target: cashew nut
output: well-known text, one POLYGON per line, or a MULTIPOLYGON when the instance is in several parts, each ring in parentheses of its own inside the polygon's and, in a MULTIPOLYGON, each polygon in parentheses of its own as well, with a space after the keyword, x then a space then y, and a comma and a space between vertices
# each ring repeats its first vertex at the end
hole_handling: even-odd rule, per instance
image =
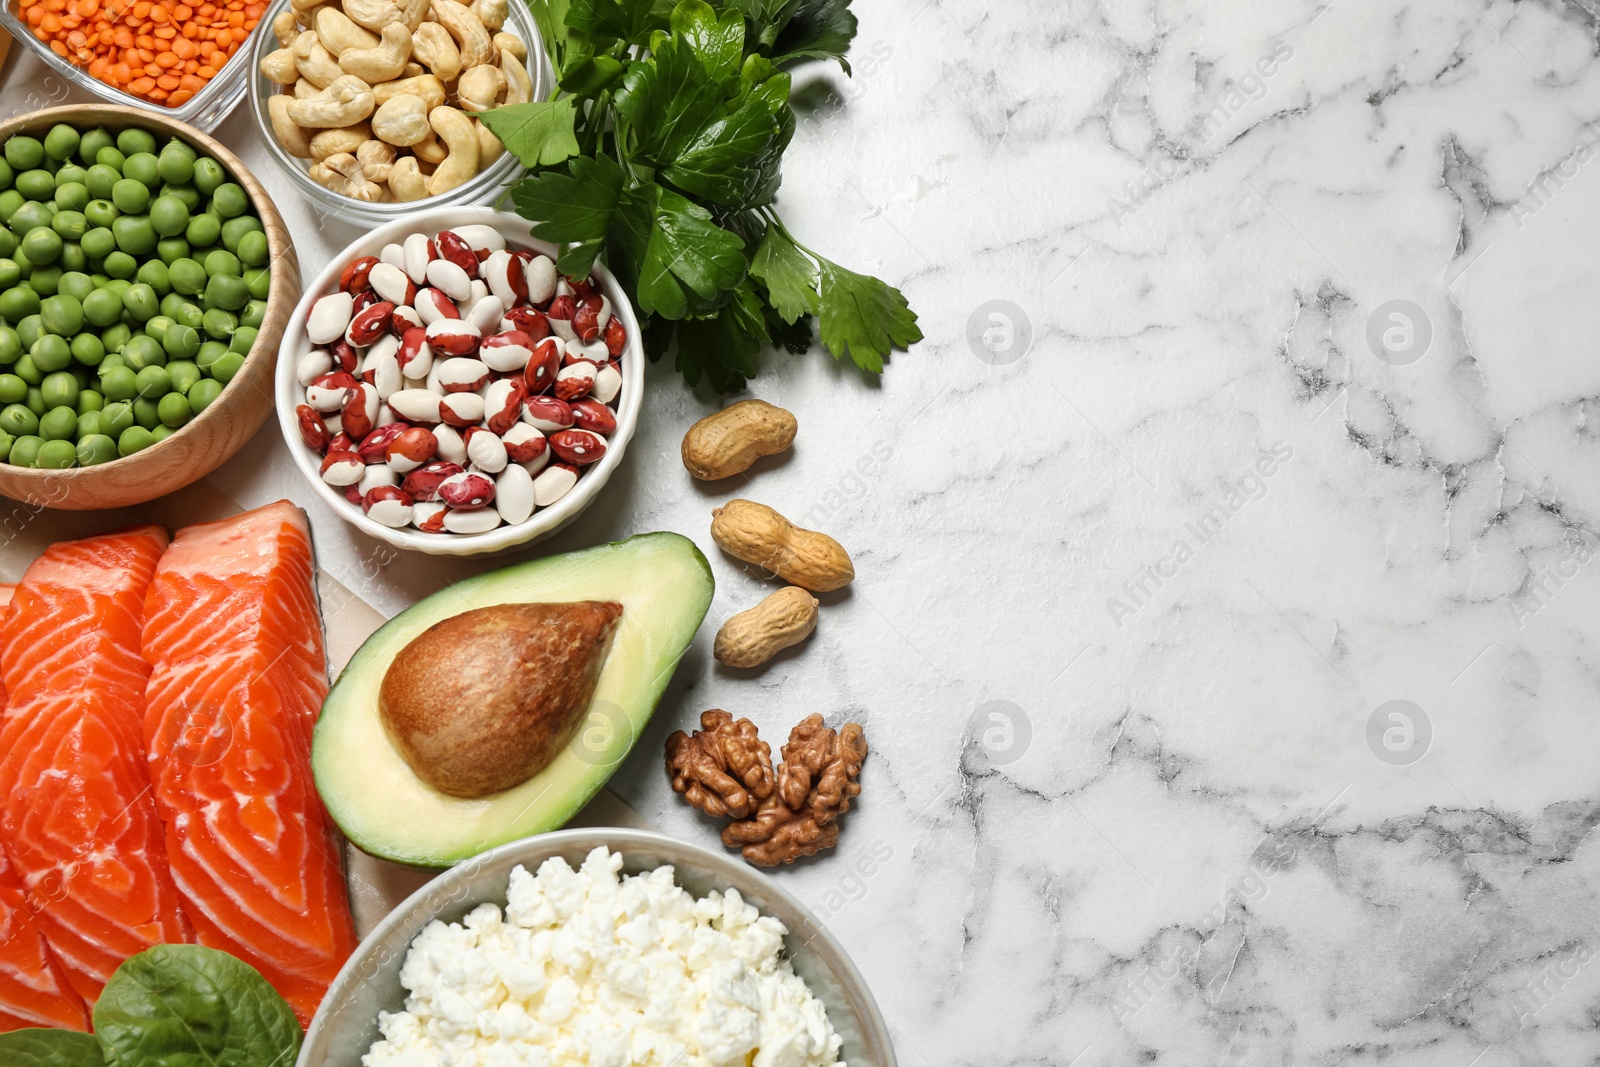
POLYGON ((504 24, 508 15, 508 0, 473 0, 470 9, 489 31, 498 31, 504 24))
POLYGON ((370 85, 358 78, 346 74, 328 85, 326 92, 314 98, 292 101, 289 106, 288 115, 298 126, 320 129, 342 129, 368 118, 375 109, 374 95, 370 85))
POLYGON ((506 86, 507 79, 502 71, 496 66, 485 64, 467 69, 461 74, 457 83, 457 97, 459 105, 463 110, 479 112, 493 109, 506 86))
POLYGON ((397 155, 394 147, 378 140, 368 139, 359 146, 355 154, 360 163, 363 174, 370 180, 380 184, 386 182, 391 175, 397 155))
POLYGON ((281 47, 286 48, 290 46, 299 31, 296 18, 296 13, 291 9, 282 11, 273 19, 272 30, 281 47))
POLYGON ((447 97, 445 84, 437 77, 429 73, 418 77, 396 80, 377 85, 374 89, 376 103, 381 105, 399 95, 410 95, 418 97, 423 100, 428 111, 443 105, 447 97))
MULTIPOLYGON (((448 150, 448 154, 429 180, 428 189, 430 195, 437 195, 456 187, 476 176, 479 171, 479 141, 473 122, 461 111, 451 107, 440 107, 432 110, 429 116, 430 124, 448 150)), ((440 4, 454 4, 456 0, 436 0, 436 7, 440 4)))
POLYGON ((417 160, 411 156, 399 158, 390 171, 388 182, 389 193, 398 201, 413 201, 425 198, 428 194, 427 183, 420 171, 417 160))
POLYGON ((501 51, 500 62, 506 83, 505 95, 501 104, 506 105, 530 102, 532 95, 532 85, 530 76, 518 57, 507 51, 501 51))
POLYGON ((461 56, 453 37, 441 24, 434 22, 425 22, 412 33, 413 47, 413 57, 425 64, 442 82, 454 81, 461 71, 461 56))
POLYGON ((432 12, 436 21, 443 25, 460 44, 461 64, 464 70, 489 62, 492 56, 492 47, 488 31, 483 23, 473 11, 456 0, 432 0, 432 12))
POLYGON ((498 32, 493 35, 491 43, 496 52, 503 54, 509 53, 514 56, 520 61, 526 61, 527 51, 525 43, 519 38, 513 34, 505 32, 498 32))
POLYGON ((363 175, 359 161, 352 155, 341 153, 310 167, 310 176, 320 184, 340 194, 364 201, 378 201, 382 195, 382 190, 363 175))
POLYGON ((274 94, 268 98, 267 104, 272 127, 280 145, 293 157, 306 158, 311 155, 308 132, 291 121, 288 115, 288 108, 292 101, 291 97, 281 94, 274 94))
POLYGON ((334 82, 341 73, 334 58, 322 44, 314 31, 305 31, 297 37, 293 47, 297 68, 302 77, 320 88, 325 88, 334 82))
POLYGON ((291 0, 290 6, 291 10, 299 14, 310 11, 325 2, 325 0, 291 0))
POLYGON ((371 48, 349 48, 338 56, 340 69, 372 85, 380 84, 397 79, 410 57, 412 49, 412 34, 401 24, 397 22, 385 26, 381 32, 381 41, 371 48))
POLYGON ((479 169, 485 168, 504 152, 504 145, 479 119, 473 118, 473 123, 478 142, 479 158, 479 169))
POLYGON ((401 78, 406 78, 419 77, 429 72, 428 69, 422 64, 413 59, 406 63, 401 72, 401 78))
POLYGON ((431 0, 396 0, 402 22, 406 25, 407 29, 414 32, 425 21, 431 5, 431 0))
POLYGON ((348 49, 366 49, 377 45, 379 39, 377 35, 356 24, 337 8, 330 6, 321 9, 316 13, 315 30, 320 41, 330 54, 338 58, 348 49))
POLYGON ((448 150, 440 141, 430 125, 429 133, 424 139, 411 146, 412 152, 422 166, 425 173, 432 173, 427 169, 442 163, 448 155, 448 150))
POLYGON ((321 95, 324 90, 302 76, 293 86, 293 95, 295 99, 307 99, 321 95))
POLYGON ((300 76, 296 63, 296 58, 292 49, 285 47, 271 52, 263 58, 260 64, 261 73, 271 82, 278 85, 292 85, 300 76))
POLYGON ((370 126, 367 122, 361 122, 349 127, 319 130, 310 140, 310 155, 313 160, 322 161, 334 155, 352 153, 373 136, 370 126))
POLYGON ((402 94, 391 98, 378 107, 371 120, 372 131, 375 137, 392 145, 409 147, 429 137, 431 130, 427 116, 429 109, 421 98, 408 94, 402 94))
POLYGON ((343 9, 345 14, 358 25, 375 32, 380 31, 383 26, 402 20, 400 10, 392 0, 343 0, 343 9))

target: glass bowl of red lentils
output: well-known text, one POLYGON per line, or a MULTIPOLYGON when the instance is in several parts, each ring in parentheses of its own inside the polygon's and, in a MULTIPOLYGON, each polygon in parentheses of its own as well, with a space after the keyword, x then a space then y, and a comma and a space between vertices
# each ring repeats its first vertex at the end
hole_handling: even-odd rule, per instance
POLYGON ((107 102, 156 111, 204 131, 213 130, 241 99, 250 83, 248 39, 266 11, 267 0, 0 0, 0 25, 72 84, 107 102))

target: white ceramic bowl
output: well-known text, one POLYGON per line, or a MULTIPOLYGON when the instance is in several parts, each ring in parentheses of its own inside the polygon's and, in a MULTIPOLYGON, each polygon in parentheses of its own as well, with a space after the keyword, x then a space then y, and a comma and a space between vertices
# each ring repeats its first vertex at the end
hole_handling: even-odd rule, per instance
POLYGON ((621 461, 635 429, 642 401, 644 356, 639 326, 627 294, 608 271, 597 263, 592 273, 627 332, 627 346, 619 358, 623 384, 616 402, 617 431, 608 438, 606 454, 583 473, 574 487, 555 504, 542 508, 521 524, 505 525, 481 534, 427 534, 413 528, 394 529, 372 520, 320 477, 321 456, 301 441, 294 408, 303 401, 304 391, 295 378, 297 362, 312 349, 304 328, 311 304, 318 298, 336 290, 341 269, 355 257, 378 254, 385 245, 400 242, 412 232, 434 233, 452 227, 473 224, 493 225, 504 234, 509 245, 554 255, 556 247, 528 236, 531 224, 520 216, 477 207, 451 207, 419 212, 413 216, 379 227, 348 245, 308 285, 285 330, 276 371, 275 392, 279 426, 297 465, 319 495, 345 519, 364 532, 395 547, 437 555, 466 556, 498 552, 545 538, 565 527, 595 499, 621 461))
POLYGON ((843 1041, 840 1057, 852 1067, 895 1067, 896 1061, 887 1026, 861 976, 837 941, 776 880, 728 854, 717 853, 652 832, 611 828, 561 830, 501 846, 449 870, 404 901, 367 936, 341 970, 310 1024, 296 1067, 345 1067, 356 1064, 379 1035, 377 1013, 404 1009, 405 993, 398 978, 410 943, 431 920, 458 921, 481 902, 505 905, 510 871, 519 864, 534 872, 545 859, 560 855, 576 868, 593 848, 603 845, 624 857, 623 873, 634 873, 666 864, 675 867, 676 882, 698 898, 716 890, 736 889, 744 899, 789 928, 786 945, 793 968, 825 1006, 831 1024, 843 1041))

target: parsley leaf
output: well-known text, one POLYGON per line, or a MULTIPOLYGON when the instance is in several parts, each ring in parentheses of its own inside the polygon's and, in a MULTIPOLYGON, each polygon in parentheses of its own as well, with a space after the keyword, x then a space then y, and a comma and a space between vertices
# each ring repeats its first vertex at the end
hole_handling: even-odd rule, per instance
POLYGON ((849 9, 849 0, 792 0, 779 15, 782 24, 771 45, 772 62, 779 64, 807 59, 833 59, 838 61, 847 75, 851 72, 848 61, 844 57, 857 31, 858 21, 849 9))
POLYGON ((547 55, 554 69, 562 69, 563 52, 567 42, 567 28, 566 19, 569 7, 569 0, 526 0, 534 20, 547 55))
POLYGON ((785 323, 792 324, 805 315, 817 313, 820 307, 818 288, 818 267, 777 226, 768 229, 749 266, 749 273, 766 285, 770 301, 785 323))
POLYGON ((717 204, 742 207, 760 187, 763 176, 759 161, 779 129, 762 98, 751 98, 733 115, 714 120, 702 129, 661 172, 661 176, 681 189, 717 204))
POLYGON ((637 256, 638 294, 641 309, 671 319, 683 319, 690 311, 689 297, 683 291, 684 284, 705 301, 713 300, 721 291, 735 287, 745 275, 746 267, 742 241, 736 235, 716 225, 708 211, 677 194, 653 184, 627 193, 628 212, 631 217, 624 234, 629 254, 637 256), (645 237, 642 250, 638 247, 641 234, 645 237), (648 228, 640 224, 648 217, 648 228))
POLYGON ((667 28, 671 3, 662 4, 654 0, 568 0, 570 6, 565 16, 566 25, 590 36, 611 39, 637 45, 643 45, 653 31, 667 28))
POLYGON ((669 165, 702 130, 721 115, 723 96, 720 86, 713 81, 688 45, 669 40, 656 52, 651 62, 632 62, 623 77, 623 85, 615 94, 614 105, 639 133, 638 155, 654 165, 669 165))
POLYGON ((819 257, 821 285, 820 337, 837 359, 848 353, 858 367, 876 373, 881 373, 885 356, 895 347, 906 348, 924 337, 902 293, 876 278, 855 273, 819 257))
POLYGON ((671 27, 674 35, 681 37, 695 54, 713 81, 720 83, 729 79, 738 72, 744 59, 745 22, 741 12, 732 6, 720 15, 704 0, 681 0, 671 14, 671 27))
POLYGON ((535 168, 558 164, 581 152, 574 131, 576 112, 571 98, 549 102, 537 101, 503 106, 476 115, 526 167, 535 168))
POLYGON ((692 385, 698 383, 702 375, 713 389, 723 393, 737 391, 757 372, 755 358, 760 352, 760 341, 742 330, 731 314, 725 310, 709 318, 684 320, 677 325, 677 350, 676 367, 692 385))

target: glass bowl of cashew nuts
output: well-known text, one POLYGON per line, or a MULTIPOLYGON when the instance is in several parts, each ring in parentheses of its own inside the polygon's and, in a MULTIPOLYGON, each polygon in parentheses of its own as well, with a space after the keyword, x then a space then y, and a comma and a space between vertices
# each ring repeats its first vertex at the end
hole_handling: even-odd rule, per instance
POLYGON ((303 196, 325 214, 357 225, 377 226, 425 208, 485 204, 499 200, 521 165, 471 113, 547 97, 555 82, 533 19, 520 0, 274 0, 254 36, 250 58, 254 73, 253 114, 270 152, 303 196))

